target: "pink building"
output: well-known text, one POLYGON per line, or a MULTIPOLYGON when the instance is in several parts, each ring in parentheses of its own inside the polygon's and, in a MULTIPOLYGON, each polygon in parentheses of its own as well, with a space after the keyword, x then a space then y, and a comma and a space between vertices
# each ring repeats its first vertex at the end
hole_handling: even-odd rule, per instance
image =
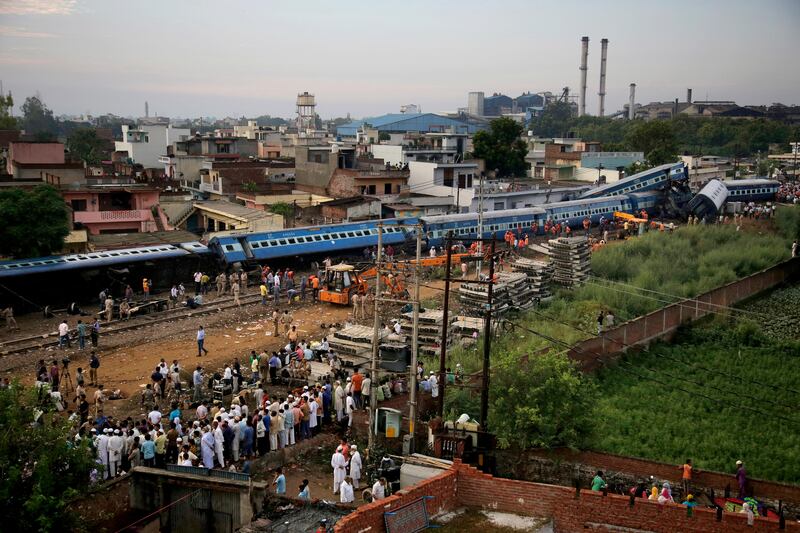
POLYGON ((19 163, 24 165, 37 164, 44 164, 48 165, 61 164, 65 163, 64 143, 56 142, 9 142, 6 173, 14 175, 14 163, 19 163))
POLYGON ((72 209, 74 226, 86 228, 90 234, 127 233, 162 231, 174 229, 168 224, 167 217, 159 205, 159 190, 151 187, 139 187, 131 184, 122 186, 88 186, 77 189, 65 189, 60 192, 72 209))

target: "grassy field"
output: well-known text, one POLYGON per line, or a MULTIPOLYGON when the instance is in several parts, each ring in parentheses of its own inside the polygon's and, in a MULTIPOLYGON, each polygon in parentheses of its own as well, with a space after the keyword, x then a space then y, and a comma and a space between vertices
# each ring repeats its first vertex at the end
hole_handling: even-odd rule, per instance
POLYGON ((800 484, 800 418, 796 407, 800 401, 800 342, 771 340, 755 326, 747 323, 732 324, 719 319, 709 324, 697 326, 682 333, 678 344, 660 344, 598 374, 599 395, 596 411, 597 426, 592 447, 610 452, 659 460, 680 464, 689 456, 699 469, 733 471, 737 459, 745 460, 750 476, 800 484))
POLYGON ((763 332, 772 339, 777 340, 788 338, 800 339, 800 283, 792 285, 780 287, 771 292, 766 296, 744 302, 737 307, 741 309, 754 320, 760 320, 763 332))

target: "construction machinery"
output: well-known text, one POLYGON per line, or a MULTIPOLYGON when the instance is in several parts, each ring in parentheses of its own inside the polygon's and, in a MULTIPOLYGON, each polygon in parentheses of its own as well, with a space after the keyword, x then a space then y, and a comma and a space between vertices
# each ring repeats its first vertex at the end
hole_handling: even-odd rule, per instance
MULTIPOLYGON (((376 266, 371 266, 359 271, 355 266, 346 264, 339 264, 326 269, 319 296, 321 301, 342 305, 350 305, 353 294, 366 295, 369 289, 367 280, 376 278, 378 271, 376 266)), ((417 261, 413 260, 387 262, 382 266, 381 280, 384 290, 384 294, 396 298, 408 298, 408 291, 405 285, 405 275, 412 275, 417 261)), ((444 267, 446 262, 446 255, 424 258, 420 260, 420 267, 444 267)), ((451 254, 451 265, 459 265, 464 258, 471 257, 468 253, 451 254)))
POLYGON ((325 274, 319 294, 320 301, 343 305, 350 305, 353 295, 357 294, 362 295, 366 295, 368 288, 368 284, 359 273, 353 265, 343 264, 334 265, 326 269, 325 274))

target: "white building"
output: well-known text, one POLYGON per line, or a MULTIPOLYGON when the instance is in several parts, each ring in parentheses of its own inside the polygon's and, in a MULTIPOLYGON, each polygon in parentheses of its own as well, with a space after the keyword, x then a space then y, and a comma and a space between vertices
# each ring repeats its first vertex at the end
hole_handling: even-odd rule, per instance
POLYGON ((477 163, 445 163, 414 161, 409 161, 409 171, 408 188, 410 192, 440 197, 450 197, 454 199, 453 205, 458 206, 458 212, 468 211, 476 192, 474 188, 478 186, 479 170, 477 163))
POLYGON ((127 125, 122 125, 122 141, 115 142, 115 151, 128 152, 128 156, 135 164, 140 164, 147 168, 156 168, 163 167, 164 163, 160 160, 161 156, 167 153, 167 147, 178 141, 185 140, 191 135, 190 130, 185 128, 177 128, 167 125, 141 125, 132 128, 127 125))

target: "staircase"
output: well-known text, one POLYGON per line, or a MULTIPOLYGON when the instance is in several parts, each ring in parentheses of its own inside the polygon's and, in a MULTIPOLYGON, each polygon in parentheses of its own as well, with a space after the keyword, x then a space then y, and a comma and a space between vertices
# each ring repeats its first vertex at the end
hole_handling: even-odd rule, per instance
POLYGON ((158 231, 162 232, 166 230, 163 224, 161 217, 161 213, 158 205, 154 205, 150 208, 158 231))

